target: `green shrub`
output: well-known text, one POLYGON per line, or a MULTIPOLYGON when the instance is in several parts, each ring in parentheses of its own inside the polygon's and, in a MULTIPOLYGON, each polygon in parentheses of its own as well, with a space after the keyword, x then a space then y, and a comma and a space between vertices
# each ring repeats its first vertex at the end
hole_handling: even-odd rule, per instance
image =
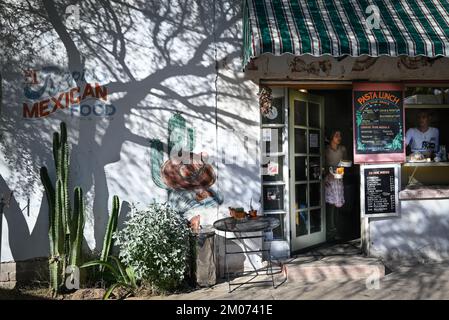
POLYGON ((125 223, 125 227, 115 235, 116 243, 120 249, 120 258, 125 265, 133 267, 137 280, 147 281, 156 289, 163 292, 171 291, 180 286, 184 278, 187 267, 187 260, 189 249, 189 244, 190 230, 188 226, 187 221, 182 215, 173 209, 166 203, 161 204, 154 202, 145 209, 137 210, 134 205, 127 221, 125 223))

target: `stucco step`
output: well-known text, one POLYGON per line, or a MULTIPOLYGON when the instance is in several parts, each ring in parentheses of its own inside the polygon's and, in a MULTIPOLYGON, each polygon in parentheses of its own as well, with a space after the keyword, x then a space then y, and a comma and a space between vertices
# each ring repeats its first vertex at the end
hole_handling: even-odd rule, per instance
POLYGON ((308 260, 306 257, 297 258, 285 264, 288 282, 317 282, 329 280, 346 281, 358 279, 366 279, 370 277, 382 278, 385 274, 385 267, 381 261, 377 259, 358 256, 344 256, 342 257, 325 257, 320 259, 312 258, 308 260))
POLYGON ((6 282, 0 282, 0 289, 14 289, 16 286, 16 281, 10 281, 6 282))

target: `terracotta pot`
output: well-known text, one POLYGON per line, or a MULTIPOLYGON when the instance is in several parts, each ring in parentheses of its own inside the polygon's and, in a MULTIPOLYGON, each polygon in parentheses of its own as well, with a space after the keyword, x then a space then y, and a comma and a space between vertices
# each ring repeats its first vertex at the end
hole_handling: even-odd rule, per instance
POLYGON ((232 217, 236 219, 242 219, 246 217, 246 215, 245 211, 240 210, 236 210, 236 208, 229 207, 230 215, 232 217))
POLYGON ((248 212, 250 217, 252 218, 257 217, 257 210, 249 210, 249 212, 248 212))

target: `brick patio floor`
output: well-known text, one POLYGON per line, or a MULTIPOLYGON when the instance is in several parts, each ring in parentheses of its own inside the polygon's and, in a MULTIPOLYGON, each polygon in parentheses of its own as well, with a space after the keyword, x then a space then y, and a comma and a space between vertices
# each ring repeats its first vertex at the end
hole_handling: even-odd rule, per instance
POLYGON ((367 289, 366 280, 335 281, 328 280, 315 283, 287 282, 275 289, 268 285, 260 286, 244 286, 228 294, 228 283, 221 283, 211 288, 200 289, 189 293, 164 296, 151 297, 150 299, 191 299, 195 300, 212 299, 238 300, 243 299, 261 299, 265 300, 278 299, 305 299, 389 299, 449 299, 449 262, 441 262, 443 263, 425 264, 410 266, 401 266, 397 267, 379 281, 379 289, 367 289))

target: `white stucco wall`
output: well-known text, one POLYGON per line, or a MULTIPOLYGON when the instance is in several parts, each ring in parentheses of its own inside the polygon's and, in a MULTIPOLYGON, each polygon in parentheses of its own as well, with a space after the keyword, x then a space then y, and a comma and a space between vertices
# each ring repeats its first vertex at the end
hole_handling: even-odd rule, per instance
MULTIPOLYGON (((40 50, 40 55, 3 74, 3 95, 1 116, 0 193, 5 195, 14 190, 14 198, 9 207, 5 209, 1 233, 1 261, 23 260, 48 255, 48 219, 47 204, 39 176, 40 166, 47 165, 53 179, 54 171, 51 147, 52 135, 62 121, 67 123, 71 153, 70 186, 80 185, 84 189, 86 208, 85 240, 90 250, 100 250, 113 195, 118 195, 123 203, 118 226, 122 224, 131 203, 143 206, 154 200, 167 201, 167 191, 156 186, 152 178, 150 163, 150 139, 158 139, 166 144, 168 136, 168 120, 177 112, 181 112, 189 127, 195 129, 196 141, 195 153, 207 152, 218 180, 212 187, 223 203, 209 206, 199 206, 187 212, 187 217, 200 214, 202 224, 211 224, 217 219, 228 215, 228 206, 249 206, 251 198, 256 207, 260 197, 260 183, 257 144, 259 137, 258 86, 252 81, 244 78, 241 63, 241 2, 237 0, 221 1, 188 1, 181 0, 150 3, 142 11, 132 10, 123 18, 116 12, 122 24, 132 26, 115 45, 126 50, 123 58, 82 39, 77 32, 68 31, 80 54, 85 57, 86 81, 92 83, 97 82, 108 88, 108 103, 117 107, 113 117, 83 116, 62 108, 44 118, 24 119, 22 113, 22 104, 25 100, 23 69, 33 69, 40 72, 47 66, 55 66, 65 71, 78 53, 67 49, 54 30, 35 41, 37 48, 54 39, 55 50, 40 50), (222 151, 237 158, 234 163, 222 163, 222 151), (29 201, 29 208, 23 210, 29 201), (93 50, 88 44, 98 49, 93 50)), ((104 47, 111 51, 114 43, 111 34, 100 28, 90 36, 93 40, 104 41, 104 47)), ((95 27, 95 20, 87 20, 96 13, 81 5, 80 28, 95 27)), ((49 24, 60 18, 50 16, 49 24)), ((249 245, 260 246, 260 242, 253 242, 249 245)))
POLYGON ((370 219, 369 229, 370 231, 370 251, 371 255, 381 257, 387 260, 392 260, 396 262, 410 262, 440 261, 449 258, 449 218, 448 213, 449 203, 449 199, 440 199, 436 200, 400 200, 400 216, 392 218, 384 218, 370 219))
MULTIPOLYGON (((347 57, 340 59, 327 56, 319 57, 284 55, 278 57, 263 55, 243 73, 241 63, 241 0, 207 1, 174 0, 149 2, 141 9, 112 7, 122 27, 121 33, 112 22, 110 33, 101 28, 99 15, 104 15, 104 11, 81 6, 79 27, 67 28, 77 52, 67 44, 53 26, 58 20, 65 21, 64 8, 58 8, 60 15, 41 22, 50 27, 50 31, 36 38, 32 44, 39 53, 30 60, 17 56, 12 64, 2 60, 3 96, 0 117, 0 194, 7 196, 13 190, 14 199, 4 213, 1 231, 1 261, 22 260, 48 255, 48 223, 47 204, 39 177, 39 167, 48 166, 53 179, 54 171, 51 149, 52 134, 63 120, 67 123, 71 150, 70 187, 80 185, 85 192, 87 212, 85 231, 86 244, 91 250, 100 249, 112 197, 115 193, 124 202, 120 216, 121 225, 132 202, 142 206, 153 200, 167 201, 167 191, 155 185, 151 174, 150 139, 158 139, 166 144, 168 136, 167 123, 175 112, 181 112, 189 127, 196 130, 196 146, 193 152, 208 152, 218 179, 212 188, 223 199, 220 205, 199 206, 189 211, 187 216, 200 214, 202 224, 208 224, 227 215, 229 206, 249 207, 250 200, 257 209, 260 198, 260 177, 258 147, 259 136, 258 79, 310 81, 321 80, 367 80, 371 81, 438 80, 449 78, 448 59, 413 59, 381 57, 377 59, 347 57), (22 113, 24 98, 24 69, 41 70, 51 65, 67 72, 82 55, 87 82, 97 82, 108 88, 108 103, 117 107, 113 117, 81 116, 66 109, 59 110, 45 118, 24 119, 22 113), (77 30, 87 31, 82 37, 77 30)), ((437 206, 428 213, 417 209, 421 204, 406 204, 400 218, 375 221, 371 223, 373 249, 384 252, 398 245, 397 241, 414 230, 414 219, 444 224, 445 217, 437 206)), ((435 243, 423 239, 420 234, 413 233, 418 242, 404 249, 435 243)), ((37 35, 31 32, 22 36, 30 38, 37 35)), ((249 246, 260 246, 260 242, 250 242, 249 246)), ((245 257, 237 264, 249 264, 245 257)), ((438 234, 443 239, 444 227, 438 234)))

